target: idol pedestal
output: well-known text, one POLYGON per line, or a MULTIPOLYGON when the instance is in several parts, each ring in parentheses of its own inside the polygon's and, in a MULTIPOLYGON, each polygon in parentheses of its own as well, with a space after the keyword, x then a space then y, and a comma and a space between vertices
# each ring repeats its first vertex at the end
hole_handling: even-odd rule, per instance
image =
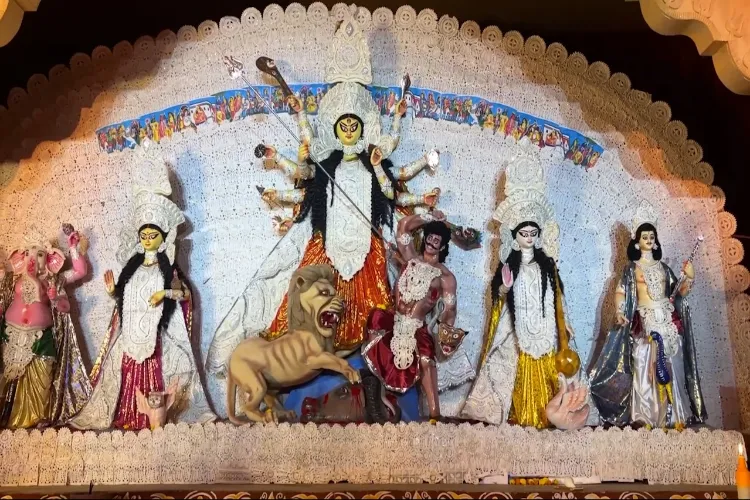
POLYGON ((579 431, 539 430, 506 425, 501 426, 413 423, 405 424, 329 426, 309 424, 251 425, 237 426, 221 423, 202 425, 172 425, 150 432, 73 432, 68 429, 0 432, 0 486, 43 487, 138 485, 216 485, 227 484, 284 485, 343 483, 350 485, 417 484, 478 484, 493 475, 599 478, 604 482, 641 482, 664 485, 680 484, 726 486, 734 484, 738 444, 744 442, 741 433, 708 429, 677 431, 587 428, 579 431))

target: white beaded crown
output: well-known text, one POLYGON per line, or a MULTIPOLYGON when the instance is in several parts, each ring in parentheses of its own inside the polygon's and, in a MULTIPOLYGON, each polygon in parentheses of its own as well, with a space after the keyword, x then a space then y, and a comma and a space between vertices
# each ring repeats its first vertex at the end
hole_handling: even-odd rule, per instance
POLYGON ((497 208, 493 215, 494 219, 501 223, 501 260, 505 263, 510 253, 513 239, 512 232, 521 224, 525 222, 535 222, 541 229, 542 247, 548 256, 557 259, 559 250, 558 246, 559 228, 554 218, 554 214, 545 194, 545 178, 538 147, 530 142, 528 138, 523 138, 517 145, 513 156, 510 160, 505 172, 506 177, 505 192, 506 197, 497 208))
POLYGON ((349 114, 355 115, 363 121, 363 139, 367 145, 380 145, 386 158, 391 150, 385 147, 387 138, 381 136, 381 126, 379 109, 370 92, 364 85, 372 83, 372 73, 369 50, 365 36, 354 17, 358 8, 353 5, 344 13, 344 18, 338 28, 328 54, 325 77, 325 82, 335 84, 320 101, 317 123, 316 136, 311 142, 311 152, 314 159, 321 160, 327 158, 333 151, 343 149, 333 129, 341 116, 349 114))
POLYGON ((325 73, 325 83, 332 83, 351 82, 366 85, 372 84, 372 72, 370 51, 363 33, 354 17, 357 11, 357 7, 352 5, 345 14, 344 18, 339 27, 329 48, 325 73))
POLYGON ((658 220, 658 215, 652 205, 644 199, 640 204, 636 211, 632 222, 631 231, 631 238, 635 239, 639 227, 644 224, 650 224, 656 227, 658 220))
POLYGON ((130 221, 123 230, 120 237, 120 246, 117 253, 117 257, 121 264, 125 264, 136 252, 139 239, 137 230, 148 223, 157 226, 167 235, 165 241, 165 250, 171 262, 174 262, 175 252, 176 228, 185 221, 184 215, 177 205, 168 198, 172 193, 168 168, 165 162, 155 154, 154 147, 148 143, 140 151, 141 157, 134 176, 134 200, 133 215, 130 221))

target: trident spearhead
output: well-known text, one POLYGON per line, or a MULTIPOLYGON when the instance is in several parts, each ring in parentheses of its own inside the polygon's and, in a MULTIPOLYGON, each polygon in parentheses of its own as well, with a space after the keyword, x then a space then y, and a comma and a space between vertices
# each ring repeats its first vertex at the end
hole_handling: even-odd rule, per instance
POLYGON ((241 77, 243 73, 244 65, 238 60, 232 56, 224 56, 223 60, 231 78, 233 79, 237 79, 241 77))
POLYGON ((409 76, 407 72, 402 78, 401 83, 401 97, 403 100, 406 96, 406 94, 410 91, 411 81, 409 76))

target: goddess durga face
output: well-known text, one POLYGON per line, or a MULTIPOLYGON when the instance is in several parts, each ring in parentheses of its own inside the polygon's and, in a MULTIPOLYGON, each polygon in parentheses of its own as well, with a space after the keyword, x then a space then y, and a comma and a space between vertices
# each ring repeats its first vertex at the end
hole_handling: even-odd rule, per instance
POLYGON ((356 145, 362 135, 362 122, 355 115, 346 115, 338 120, 335 126, 336 135, 343 145, 350 146, 356 145))

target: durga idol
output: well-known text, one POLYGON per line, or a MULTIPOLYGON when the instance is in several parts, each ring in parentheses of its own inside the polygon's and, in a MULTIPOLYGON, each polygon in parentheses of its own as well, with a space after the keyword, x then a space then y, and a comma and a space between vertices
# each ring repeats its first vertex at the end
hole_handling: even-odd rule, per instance
POLYGON ((335 35, 326 66, 325 82, 333 85, 320 101, 315 132, 309 123, 303 106, 295 96, 289 96, 288 101, 296 116, 302 141, 296 161, 283 157, 273 146, 264 146, 265 155, 296 181, 296 189, 281 191, 265 189, 262 196, 267 202, 297 204, 295 223, 272 255, 261 266, 254 279, 217 330, 208 355, 206 366, 211 373, 222 374, 230 352, 246 336, 259 335, 271 341, 285 334, 288 327, 286 299, 283 295, 283 286, 295 268, 313 265, 330 264, 334 270, 336 290, 347 306, 337 326, 334 347, 341 356, 353 352, 363 343, 369 313, 375 308, 389 308, 391 300, 383 229, 392 229, 395 206, 435 205, 437 194, 418 195, 401 191, 398 181, 411 179, 428 165, 428 155, 396 171, 388 158, 397 146, 400 118, 407 108, 403 99, 397 106, 390 134, 381 134, 380 111, 366 86, 372 82, 369 48, 356 20, 347 12, 335 35))

